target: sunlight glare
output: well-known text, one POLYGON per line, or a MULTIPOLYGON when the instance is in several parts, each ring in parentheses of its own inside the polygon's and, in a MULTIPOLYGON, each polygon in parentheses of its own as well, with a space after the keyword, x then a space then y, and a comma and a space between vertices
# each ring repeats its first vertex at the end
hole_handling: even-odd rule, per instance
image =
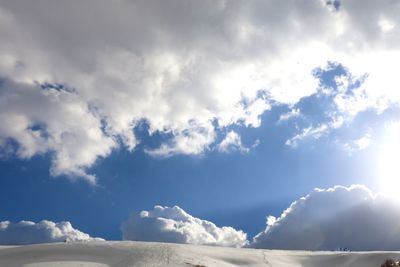
POLYGON ((381 189, 381 193, 389 197, 394 198, 400 201, 400 160, 400 122, 392 123, 387 125, 385 134, 381 149, 379 155, 379 166, 378 177, 381 189))

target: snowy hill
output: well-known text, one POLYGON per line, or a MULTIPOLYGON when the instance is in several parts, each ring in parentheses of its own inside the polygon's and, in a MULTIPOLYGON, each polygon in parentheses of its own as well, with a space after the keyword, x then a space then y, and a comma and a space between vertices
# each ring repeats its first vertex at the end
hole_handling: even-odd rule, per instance
POLYGON ((31 267, 73 267, 77 266, 86 267, 104 267, 113 266, 117 267, 132 266, 183 266, 187 267, 194 266, 222 266, 276 266, 280 267, 307 266, 311 267, 330 266, 377 267, 387 258, 400 258, 400 252, 322 252, 243 249, 203 246, 157 243, 108 241, 102 242, 61 243, 8 247, 0 247, 0 266, 14 267, 18 266, 31 267))

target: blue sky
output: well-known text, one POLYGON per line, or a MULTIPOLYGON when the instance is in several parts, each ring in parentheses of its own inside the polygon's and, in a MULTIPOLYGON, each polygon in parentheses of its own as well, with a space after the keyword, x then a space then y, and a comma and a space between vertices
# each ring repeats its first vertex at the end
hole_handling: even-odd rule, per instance
MULTIPOLYGON (((338 184, 342 185, 363 184, 376 191, 380 189, 377 180, 375 151, 377 144, 373 142, 370 146, 362 150, 351 151, 343 144, 349 140, 361 137, 368 131, 378 140, 384 124, 399 117, 398 109, 392 108, 379 115, 374 110, 368 110, 357 115, 348 126, 330 132, 318 138, 310 137, 303 140, 295 147, 287 146, 286 141, 298 133, 298 128, 320 123, 326 120, 323 113, 330 111, 330 99, 325 96, 311 95, 300 100, 295 106, 275 105, 261 116, 261 125, 256 128, 237 126, 225 129, 218 134, 222 135, 232 129, 240 134, 244 146, 250 147, 256 140, 260 140, 260 144, 244 153, 233 149, 226 153, 215 151, 207 151, 197 156, 178 155, 166 158, 154 158, 143 152, 143 147, 148 147, 161 142, 168 137, 160 136, 151 137, 147 135, 145 121, 137 127, 136 131, 143 142, 132 152, 121 149, 115 151, 105 159, 99 159, 90 169, 99 179, 97 186, 93 186, 84 181, 70 181, 64 177, 49 177, 50 155, 39 155, 27 160, 21 160, 9 155, 1 161, 2 183, 1 202, 2 217, 12 221, 27 220, 38 221, 44 219, 56 221, 71 221, 77 228, 96 236, 100 236, 107 239, 121 239, 120 224, 132 211, 138 212, 160 204, 168 206, 178 205, 196 216, 212 221, 219 225, 229 225, 243 230, 251 235, 258 233, 265 226, 265 215, 278 215, 295 199, 307 194, 314 188, 328 188, 338 184), (304 118, 295 117, 285 121, 279 121, 281 115, 286 114, 294 109, 299 109, 304 118)), ((338 68, 323 74, 322 85, 331 86, 332 75, 340 75, 344 72, 338 68)))
POLYGON ((230 226, 248 233, 248 240, 265 229, 268 214, 277 217, 296 200, 319 188, 363 184, 374 193, 389 194, 388 188, 396 187, 398 171, 390 159, 396 156, 397 140, 391 132, 400 122, 400 98, 395 70, 400 58, 396 10, 399 6, 389 2, 369 1, 363 7, 358 1, 335 1, 335 6, 315 0, 300 5, 294 1, 229 2, 180 4, 174 1, 163 3, 135 1, 131 3, 122 0, 113 8, 103 0, 94 10, 91 1, 78 8, 93 11, 89 14, 73 11, 81 4, 64 2, 60 5, 0 1, 0 33, 4 37, 0 42, 0 119, 0 221, 70 221, 75 228, 91 235, 113 240, 122 238, 121 223, 131 215, 158 205, 171 207, 176 205, 192 215, 220 226, 230 226), (290 14, 286 19, 275 14, 290 14), (369 15, 370 21, 365 21, 364 13, 369 15), (116 21, 111 13, 119 14, 116 21))

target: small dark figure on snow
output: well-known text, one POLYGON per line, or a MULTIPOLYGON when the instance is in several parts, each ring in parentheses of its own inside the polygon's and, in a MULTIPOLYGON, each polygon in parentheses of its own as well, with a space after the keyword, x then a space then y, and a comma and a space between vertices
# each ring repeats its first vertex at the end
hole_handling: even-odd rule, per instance
POLYGON ((398 260, 397 262, 392 259, 386 259, 381 265, 381 267, 398 267, 400 266, 398 260))

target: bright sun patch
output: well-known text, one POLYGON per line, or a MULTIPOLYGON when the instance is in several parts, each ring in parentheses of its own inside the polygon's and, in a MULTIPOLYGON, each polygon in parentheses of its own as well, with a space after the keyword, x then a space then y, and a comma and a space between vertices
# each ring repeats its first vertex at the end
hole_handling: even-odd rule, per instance
POLYGON ((386 131, 381 149, 379 155, 379 177, 380 181, 381 193, 393 198, 400 199, 400 163, 399 159, 400 153, 400 122, 392 123, 387 126, 386 131))

